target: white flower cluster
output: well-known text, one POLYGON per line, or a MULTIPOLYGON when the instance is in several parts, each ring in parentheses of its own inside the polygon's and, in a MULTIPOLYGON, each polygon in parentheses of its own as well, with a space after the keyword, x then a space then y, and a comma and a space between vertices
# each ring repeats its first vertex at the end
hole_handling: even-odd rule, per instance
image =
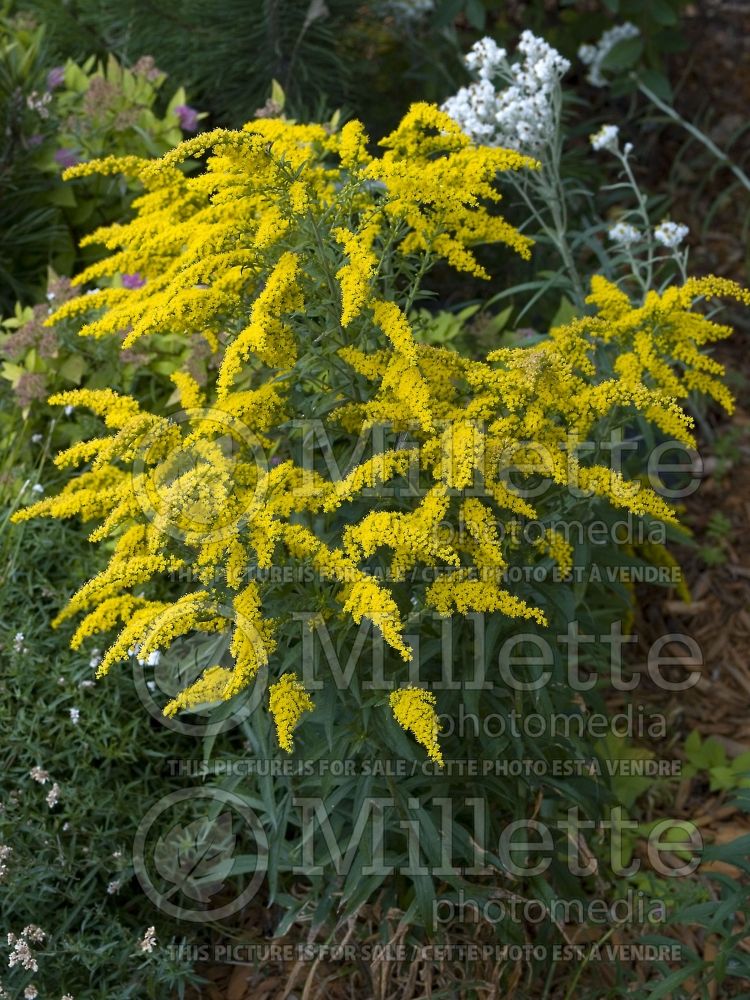
POLYGON ((12 854, 13 850, 9 845, 0 844, 0 881, 7 875, 8 869, 6 862, 10 855, 12 854))
POLYGON ((387 7, 394 16, 407 21, 420 19, 434 10, 434 0, 389 0, 387 7))
POLYGON ((147 929, 143 938, 139 944, 141 951, 151 953, 155 948, 157 943, 155 931, 155 927, 152 926, 147 929))
POLYGON ((637 242, 641 239, 641 233, 637 228, 626 222, 619 222, 608 230, 608 235, 611 240, 623 246, 628 247, 637 242))
POLYGON ((38 963, 30 948, 29 943, 42 944, 46 936, 45 932, 34 924, 26 926, 18 939, 14 933, 8 933, 7 942, 13 949, 8 961, 8 966, 12 968, 17 965, 21 965, 26 971, 38 972, 38 963))
POLYGON ((45 91, 41 96, 35 89, 27 96, 26 103, 28 108, 34 111, 43 119, 49 118, 50 112, 48 106, 52 99, 52 95, 49 91, 45 91))
POLYGON ((683 224, 680 224, 669 221, 663 221, 654 231, 654 237, 658 243, 669 249, 677 249, 689 233, 689 227, 683 224))
MULTIPOLYGON (((669 249, 677 249, 682 243, 689 232, 689 226, 668 221, 664 221, 653 230, 653 237, 656 242, 669 249)), ((626 222, 621 221, 617 223, 608 230, 608 235, 610 239, 624 247, 628 247, 642 239, 642 234, 637 228, 626 222)))
POLYGON ((633 24, 628 21, 604 32, 595 45, 586 44, 581 46, 578 51, 578 55, 582 62, 590 68, 586 78, 591 84, 597 87, 606 86, 607 81, 603 73, 603 62, 615 46, 626 39, 638 37, 640 33, 639 29, 633 24))
POLYGON ((555 96, 559 90, 561 79, 571 64, 543 40, 527 30, 522 33, 518 45, 522 60, 511 63, 505 50, 498 47, 492 38, 487 37, 476 43, 466 57, 466 65, 477 79, 444 102, 442 109, 476 142, 487 145, 508 148, 532 154, 538 152, 554 139, 557 129, 555 96), (497 90, 495 80, 501 81, 505 86, 497 90))
POLYGON ((598 132, 590 136, 590 141, 591 145, 595 151, 608 150, 614 152, 618 150, 618 142, 619 130, 618 126, 606 124, 598 132))

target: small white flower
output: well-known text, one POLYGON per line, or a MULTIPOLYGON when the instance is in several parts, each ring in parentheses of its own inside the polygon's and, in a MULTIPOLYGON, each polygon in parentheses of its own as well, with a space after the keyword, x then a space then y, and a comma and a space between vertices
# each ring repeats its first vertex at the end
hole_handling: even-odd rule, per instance
POLYGON ((641 233, 637 228, 626 222, 619 222, 608 230, 608 235, 611 240, 626 247, 631 245, 641 239, 641 233))
POLYGON ((613 152, 617 150, 619 130, 618 126, 609 124, 603 126, 598 132, 590 136, 590 141, 591 145, 595 151, 608 150, 613 152))
POLYGON ((587 44, 581 45, 578 51, 578 57, 582 62, 590 67, 587 79, 593 86, 604 87, 608 83, 603 72, 603 63, 607 56, 617 44, 626 39, 638 37, 640 33, 639 29, 633 24, 628 21, 604 32, 596 44, 592 45, 587 44))
POLYGON ((14 934, 9 933, 7 939, 8 945, 12 946, 13 950, 9 956, 8 963, 9 969, 19 964, 28 971, 38 972, 38 964, 29 946, 28 942, 23 936, 17 939, 14 934))
POLYGON ((434 0, 388 0, 386 5, 390 12, 398 18, 407 21, 417 20, 434 9, 434 0))
POLYGON ((65 677, 61 675, 60 677, 59 675, 57 682, 59 686, 64 686, 66 682, 66 681, 65 677))
POLYGON ((69 713, 71 721, 76 725, 79 723, 80 715, 80 711, 78 707, 73 707, 69 709, 69 713))
POLYGON ((144 937, 140 943, 140 949, 145 952, 152 952, 157 944, 155 930, 156 929, 152 926, 146 930, 144 937))
POLYGON ((100 664, 102 659, 101 652, 98 648, 93 648, 89 664, 92 669, 96 669, 100 664))
POLYGON ((689 227, 683 224, 680 224, 669 221, 664 221, 654 229, 654 238, 660 244, 670 249, 677 249, 689 233, 689 227))
POLYGON ((115 850, 117 851, 113 852, 111 856, 113 860, 118 861, 122 859, 123 855, 122 851, 120 850, 115 850))
POLYGON ((74 411, 74 407, 73 406, 69 404, 64 407, 64 412, 66 416, 70 416, 73 412, 74 411))
POLYGON ((60 787, 56 781, 47 795, 46 800, 49 808, 53 808, 58 803, 60 796, 60 787))
POLYGON ((78 685, 80 689, 88 689, 96 687, 96 682, 90 679, 86 679, 82 681, 78 685))
POLYGON ((34 943, 41 944, 46 937, 46 933, 37 925, 32 924, 26 926, 23 930, 21 936, 34 943))
POLYGON ((40 484, 36 483, 32 488, 32 493, 43 494, 44 492, 44 487, 40 484))
POLYGON ((29 771, 29 776, 34 780, 43 785, 46 784, 49 779, 49 773, 40 766, 37 765, 29 771))
POLYGON ((625 156, 629 156, 632 151, 633 151, 634 147, 632 142, 626 142, 623 147, 623 152, 625 156))
POLYGON ((152 651, 144 658, 140 657, 139 655, 141 647, 140 644, 136 644, 130 652, 130 654, 136 656, 139 666, 156 666, 159 664, 161 657, 160 651, 156 650, 152 651))
POLYGON ((110 895, 115 895, 120 889, 123 883, 119 880, 113 880, 108 883, 107 888, 107 893, 110 895))
POLYGON ((8 845, 0 844, 0 882, 7 875, 8 867, 5 862, 12 852, 12 848, 8 845))
POLYGON ((74 1000, 74 998, 71 994, 67 993, 62 997, 61 996, 61 1000, 74 1000))
POLYGON ((152 693, 156 691, 157 687, 156 681, 150 680, 146 682, 147 689, 152 692, 152 693))
POLYGON ((24 1000, 35 1000, 38 996, 38 992, 36 987, 32 983, 24 989, 24 995, 23 993, 24 1000))
POLYGON ((43 442, 43 435, 40 433, 34 433, 31 437, 31 442, 37 444, 43 442))
POLYGON ((14 637, 14 641, 13 645, 14 651, 19 652, 27 652, 26 648, 24 645, 24 634, 21 632, 17 632, 14 637))

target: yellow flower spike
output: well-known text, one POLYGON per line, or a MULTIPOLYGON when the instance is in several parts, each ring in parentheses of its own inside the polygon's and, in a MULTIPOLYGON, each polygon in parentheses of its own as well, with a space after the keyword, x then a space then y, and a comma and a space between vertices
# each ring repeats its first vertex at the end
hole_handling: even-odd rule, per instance
POLYGON ((372 252, 372 243, 380 228, 371 226, 362 233, 356 234, 344 228, 335 229, 332 234, 342 246, 349 260, 335 275, 340 282, 342 297, 342 309, 341 324, 345 327, 360 314, 371 294, 371 282, 378 263, 376 255, 372 252))
POLYGON ((355 119, 346 123, 335 138, 335 146, 341 159, 342 166, 348 169, 354 169, 360 165, 368 163, 372 159, 367 152, 368 138, 361 123, 355 119))
POLYGON ((231 671, 220 666, 214 666, 205 670, 200 678, 168 703, 163 710, 163 714, 168 717, 173 717, 179 710, 189 710, 203 704, 208 704, 225 700, 224 692, 228 681, 231 675, 231 671))
POLYGON ((397 722, 406 731, 411 733, 414 737, 426 750, 430 759, 442 767, 444 762, 438 739, 440 732, 439 722, 435 709, 436 700, 433 693, 423 689, 410 686, 393 691, 389 698, 390 707, 397 722))
POLYGON ((548 528, 542 537, 534 541, 534 547, 543 554, 548 556, 557 564, 561 577, 565 577, 573 570, 573 548, 561 532, 553 528, 548 528))
POLYGON ((269 708, 274 720, 279 746, 290 754, 294 749, 293 733, 303 713, 314 711, 314 703, 295 673, 285 673, 280 680, 271 686, 269 692, 269 708))
POLYGON ((172 373, 170 377, 179 395, 181 405, 187 409, 198 409, 205 406, 205 394, 195 379, 189 373, 176 371, 172 373))

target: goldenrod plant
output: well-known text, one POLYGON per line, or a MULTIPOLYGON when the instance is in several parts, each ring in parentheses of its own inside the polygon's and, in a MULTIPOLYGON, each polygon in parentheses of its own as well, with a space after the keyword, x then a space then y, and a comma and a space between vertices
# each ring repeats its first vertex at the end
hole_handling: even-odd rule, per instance
MULTIPOLYGON (((536 160, 518 151, 474 144, 447 115, 429 104, 415 104, 374 156, 361 124, 353 120, 339 131, 277 119, 255 120, 240 131, 215 130, 188 140, 156 161, 122 156, 74 166, 66 176, 127 174, 144 184, 133 221, 97 230, 86 241, 103 243, 111 254, 75 279, 81 285, 122 274, 139 274, 137 287, 109 287, 69 300, 47 322, 84 317, 83 336, 112 338, 125 331, 124 349, 163 337, 201 335, 220 359, 216 372, 203 387, 185 371, 172 375, 180 410, 170 415, 150 411, 136 398, 105 389, 62 392, 51 403, 94 410, 109 432, 71 446, 55 460, 61 468, 83 467, 60 492, 16 514, 15 519, 80 516, 98 522, 90 538, 112 548, 108 567, 81 587, 55 621, 83 615, 72 641, 75 648, 103 633, 117 632, 98 669, 101 675, 134 652, 144 660, 191 633, 230 633, 231 663, 214 663, 164 708, 168 715, 232 699, 264 671, 280 673, 275 651, 300 601, 329 621, 372 622, 385 642, 394 717, 441 763, 433 697, 413 690, 406 675, 417 662, 406 633, 421 615, 494 615, 545 628, 553 609, 505 583, 513 569, 552 559, 563 577, 572 569, 573 549, 563 529, 577 505, 607 504, 633 517, 673 524, 677 515, 657 492, 606 463, 603 437, 641 415, 668 437, 691 445, 691 419, 680 404, 695 389, 731 406, 720 366, 704 348, 730 332, 693 309, 697 301, 725 294, 750 303, 749 293, 723 278, 690 279, 634 304, 612 281, 593 278, 587 312, 530 347, 498 348, 479 360, 419 342, 409 317, 433 264, 440 260, 475 276, 487 277, 477 247, 497 242, 528 258, 532 243, 499 215, 498 176, 539 169, 536 160), (310 586, 263 581, 274 566, 311 569, 310 586), (378 429, 381 444, 363 461, 356 444, 378 429), (206 157, 204 171, 189 176, 180 168, 187 158, 206 157), (522 527, 533 520, 542 527, 535 541, 522 540, 522 527), (174 578, 189 568, 181 593, 174 593, 174 578), (543 493, 526 488, 539 476, 548 484, 543 493)), ((295 672, 283 670, 270 696, 281 747, 292 749, 291 732, 301 715, 316 713, 295 672)))

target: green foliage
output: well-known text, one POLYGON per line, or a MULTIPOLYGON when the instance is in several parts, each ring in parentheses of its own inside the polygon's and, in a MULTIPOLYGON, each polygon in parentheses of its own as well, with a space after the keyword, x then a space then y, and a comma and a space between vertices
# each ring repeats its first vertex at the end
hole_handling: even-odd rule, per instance
POLYGON ((354 0, 267 0, 255 3, 232 0, 213 8, 208 19, 203 0, 189 0, 178 7, 164 0, 73 0, 63 5, 54 0, 28 0, 13 7, 31 11, 48 26, 57 50, 80 60, 93 51, 103 58, 108 51, 131 63, 149 52, 168 73, 183 78, 218 123, 239 126, 268 98, 271 79, 279 80, 296 115, 320 117, 324 107, 353 107, 372 132, 388 131, 414 99, 441 101, 463 77, 460 55, 476 38, 488 33, 507 44, 523 26, 540 33, 572 60, 581 44, 592 42, 612 24, 630 20, 641 30, 641 39, 622 42, 608 57, 607 68, 617 76, 637 66, 651 88, 668 97, 669 84, 664 74, 664 56, 685 46, 679 32, 679 15, 687 0, 663 0, 647 5, 634 0, 602 0, 598 4, 567 2, 554 11, 541 0, 509 6, 496 0, 437 0, 431 10, 406 0, 380 0, 364 5, 354 0))
POLYGON ((504 333, 512 312, 512 306, 495 314, 486 313, 479 304, 471 304, 455 312, 442 310, 434 313, 425 308, 418 310, 412 317, 416 339, 420 342, 442 347, 451 346, 459 350, 467 350, 471 353, 477 352, 479 338, 496 346, 504 333))
MULTIPOLYGON (((38 973, 7 965, 12 949, 3 939, 1 980, 7 996, 19 997, 32 982, 41 997, 58 998, 67 991, 78 1000, 155 1000, 182 995, 185 985, 196 980, 189 962, 170 953, 169 944, 180 945, 185 930, 165 922, 143 894, 133 876, 132 844, 141 814, 141 805, 171 790, 163 759, 189 750, 189 741, 151 724, 126 673, 113 680, 107 691, 93 685, 94 672, 87 658, 66 648, 66 637, 50 631, 48 621, 60 592, 66 590, 74 567, 91 566, 91 555, 82 532, 56 524, 22 531, 24 559, 12 569, 8 542, 15 548, 22 540, 0 532, 4 577, 0 584, 0 657, 3 663, 0 708, 4 737, 0 755, 1 785, 0 843, 11 848, 0 895, 3 929, 18 936, 29 923, 40 926, 47 936, 43 943, 31 946, 39 967, 38 973), (143 953, 138 944, 152 924, 160 947, 152 953, 143 953), (49 774, 42 784, 29 773, 37 766, 49 774), (57 783, 59 801, 50 807, 46 799, 57 783), (78 724, 70 717, 70 708, 80 709, 78 724)), ((55 473, 41 468, 46 479, 55 473)))
POLYGON ((101 178, 64 184, 61 177, 64 167, 105 154, 160 155, 183 138, 177 108, 186 103, 184 89, 177 90, 163 111, 161 89, 166 78, 148 59, 127 70, 111 55, 101 64, 92 56, 79 65, 69 59, 64 66, 53 66, 55 52, 44 26, 24 18, 0 18, 0 123, 4 138, 0 162, 0 194, 4 215, 0 241, 0 311, 7 314, 16 298, 27 304, 43 295, 48 265, 61 274, 70 274, 91 258, 91 252, 78 252, 79 238, 96 226, 124 216, 135 190, 120 179, 101 178))
POLYGON ((733 526, 731 521, 721 510, 713 512, 707 524, 705 537, 707 542, 699 548, 699 555, 708 566, 720 566, 725 564, 727 560, 727 550, 733 526))
POLYGON ((53 309, 76 295, 69 279, 50 274, 45 303, 30 307, 16 303, 14 314, 0 322, 0 499, 11 503, 21 490, 26 495, 33 486, 43 484, 37 464, 59 450, 84 439, 91 429, 90 418, 82 413, 60 419, 59 408, 50 407, 45 400, 53 393, 79 387, 95 389, 108 387, 123 392, 134 391, 157 406, 157 400, 169 400, 174 390, 167 376, 176 370, 189 370, 201 381, 211 363, 210 353, 199 338, 187 343, 178 336, 163 336, 136 351, 122 353, 119 340, 78 337, 79 321, 71 320, 56 323, 51 329, 43 324, 53 309))
POLYGON ((278 80, 295 110, 314 113, 323 94, 335 105, 343 100, 350 75, 357 67, 353 59, 346 64, 338 53, 342 38, 361 4, 355 0, 261 0, 252 3, 236 0, 210 6, 210 17, 204 0, 188 0, 178 5, 165 0, 77 0, 63 5, 54 0, 33 0, 23 5, 47 23, 61 51, 80 57, 92 51, 100 55, 111 51, 128 62, 151 53, 170 75, 179 75, 199 97, 202 106, 209 108, 216 121, 242 124, 267 100, 272 79, 278 80))
POLYGON ((683 770, 684 777, 691 777, 701 772, 707 772, 711 791, 730 791, 750 788, 750 751, 740 754, 732 759, 728 757, 725 747, 714 737, 703 739, 698 731, 694 730, 687 738, 684 747, 687 763, 683 770))

